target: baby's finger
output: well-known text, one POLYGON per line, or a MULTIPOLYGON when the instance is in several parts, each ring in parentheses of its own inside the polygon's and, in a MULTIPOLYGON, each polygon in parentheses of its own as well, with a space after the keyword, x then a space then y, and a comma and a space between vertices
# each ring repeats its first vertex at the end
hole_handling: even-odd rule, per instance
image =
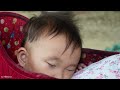
POLYGON ((79 70, 84 69, 80 66, 78 66, 78 68, 79 70))
POLYGON ((89 62, 88 65, 92 64, 94 62, 89 62))
POLYGON ((87 67, 85 64, 81 63, 81 65, 83 68, 87 67))
POLYGON ((78 72, 80 70, 78 69, 77 68, 75 72, 78 72))

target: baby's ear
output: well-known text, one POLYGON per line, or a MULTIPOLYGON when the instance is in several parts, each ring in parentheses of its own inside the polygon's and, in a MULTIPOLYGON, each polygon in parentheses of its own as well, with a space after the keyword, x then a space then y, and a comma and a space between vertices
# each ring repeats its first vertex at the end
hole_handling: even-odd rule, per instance
POLYGON ((21 67, 22 66, 24 68, 28 59, 28 53, 25 48, 22 47, 18 49, 15 53, 17 57, 17 59, 21 67))

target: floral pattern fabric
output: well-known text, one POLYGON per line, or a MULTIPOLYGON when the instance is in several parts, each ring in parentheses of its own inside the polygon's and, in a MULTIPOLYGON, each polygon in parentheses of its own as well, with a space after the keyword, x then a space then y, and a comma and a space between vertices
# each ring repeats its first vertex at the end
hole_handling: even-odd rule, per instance
POLYGON ((99 61, 94 63, 83 69, 77 72, 73 75, 72 79, 120 79, 120 54, 115 54, 117 55, 113 55, 105 58, 99 61))

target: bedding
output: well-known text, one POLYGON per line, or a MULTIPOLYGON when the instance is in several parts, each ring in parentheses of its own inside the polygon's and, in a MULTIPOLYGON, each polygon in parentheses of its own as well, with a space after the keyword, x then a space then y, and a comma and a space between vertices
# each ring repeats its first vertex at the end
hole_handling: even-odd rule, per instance
POLYGON ((83 69, 77 72, 73 75, 72 79, 120 79, 120 54, 115 54, 117 55, 113 55, 105 58, 99 61, 94 63, 83 69))

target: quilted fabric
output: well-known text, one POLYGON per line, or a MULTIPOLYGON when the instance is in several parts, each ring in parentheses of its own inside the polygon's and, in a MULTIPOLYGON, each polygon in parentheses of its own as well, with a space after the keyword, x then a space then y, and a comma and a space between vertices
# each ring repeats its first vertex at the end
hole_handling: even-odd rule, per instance
POLYGON ((16 56, 14 55, 14 51, 20 47, 21 45, 22 40, 24 36, 22 32, 23 25, 29 20, 29 19, 25 17, 14 13, 6 12, 1 12, 0 15, 0 39, 9 56, 17 63, 16 56))

